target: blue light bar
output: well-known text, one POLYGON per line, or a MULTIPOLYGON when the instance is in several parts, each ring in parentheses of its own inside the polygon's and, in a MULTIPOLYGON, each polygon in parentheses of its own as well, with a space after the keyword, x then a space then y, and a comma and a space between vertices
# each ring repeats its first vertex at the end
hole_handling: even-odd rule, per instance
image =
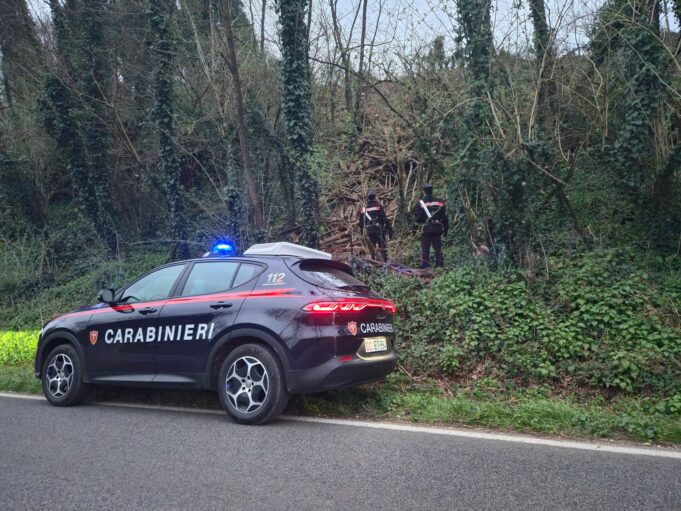
POLYGON ((222 256, 233 255, 235 249, 233 243, 221 241, 216 243, 213 247, 211 251, 212 254, 220 255, 222 256))

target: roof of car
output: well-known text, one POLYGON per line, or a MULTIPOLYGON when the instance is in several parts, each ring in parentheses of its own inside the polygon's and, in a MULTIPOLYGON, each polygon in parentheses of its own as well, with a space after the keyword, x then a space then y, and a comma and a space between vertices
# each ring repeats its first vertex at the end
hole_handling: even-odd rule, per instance
POLYGON ((332 258, 331 254, 304 246, 286 242, 276 242, 274 243, 267 243, 255 244, 244 251, 244 255, 263 255, 286 256, 290 256, 303 258, 326 259, 330 260, 332 258))
MULTIPOLYGON (((250 247, 246 250, 239 257, 291 257, 303 259, 332 260, 332 255, 322 251, 299 245, 287 242, 276 242, 274 243, 268 243, 256 244, 250 247)), ((237 257, 236 255, 231 253, 233 249, 231 244, 224 246, 229 246, 229 253, 214 249, 214 251, 205 253, 203 258, 220 259, 228 257, 237 257)))

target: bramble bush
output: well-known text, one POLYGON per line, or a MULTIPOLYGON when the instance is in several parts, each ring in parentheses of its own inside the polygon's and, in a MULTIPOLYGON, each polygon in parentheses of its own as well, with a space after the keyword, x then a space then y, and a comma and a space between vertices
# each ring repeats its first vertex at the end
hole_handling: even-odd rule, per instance
POLYGON ((31 362, 34 360, 38 338, 38 331, 0 331, 0 366, 8 366, 21 364, 31 362))
MULTIPOLYGON (((371 285, 396 302, 398 309, 397 327, 401 362, 411 373, 430 376, 479 377, 489 376, 532 384, 546 383, 618 390, 630 393, 656 392, 671 396, 681 391, 681 324, 678 289, 659 286, 660 280, 640 269, 633 254, 620 251, 602 251, 579 256, 549 259, 549 273, 531 281, 519 270, 488 269, 484 264, 463 266, 440 274, 427 286, 418 279, 382 274, 364 275, 371 285)), ((677 401, 670 401, 669 407, 677 407, 677 401)))

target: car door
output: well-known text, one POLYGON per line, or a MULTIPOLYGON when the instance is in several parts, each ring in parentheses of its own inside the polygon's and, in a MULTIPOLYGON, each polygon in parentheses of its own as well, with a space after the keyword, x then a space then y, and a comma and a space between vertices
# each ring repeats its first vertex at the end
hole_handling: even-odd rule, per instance
POLYGON ((88 325, 89 337, 93 355, 91 359, 93 363, 89 364, 91 377, 94 381, 152 381, 156 373, 155 358, 157 324, 160 312, 164 303, 173 293, 187 264, 180 263, 155 270, 144 276, 116 294, 117 303, 99 308, 92 316, 88 325))
POLYGON ((159 340, 156 355, 158 375, 155 381, 173 383, 199 381, 205 370, 205 366, 210 351, 220 336, 232 326, 242 304, 256 282, 255 277, 263 271, 264 266, 235 260, 209 260, 194 263, 187 273, 176 297, 168 301, 164 306, 159 319, 159 340))

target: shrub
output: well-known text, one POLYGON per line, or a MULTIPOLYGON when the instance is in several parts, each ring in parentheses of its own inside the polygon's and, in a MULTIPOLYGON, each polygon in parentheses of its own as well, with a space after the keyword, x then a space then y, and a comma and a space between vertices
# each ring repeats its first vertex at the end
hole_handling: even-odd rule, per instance
POLYGON ((13 365, 17 365, 34 361, 39 333, 36 331, 5 331, 0 333, 0 366, 13 365))
POLYGON ((465 377, 472 374, 517 380, 526 383, 576 384, 582 386, 641 393, 648 391, 662 392, 671 395, 678 391, 681 379, 681 330, 678 310, 679 296, 668 289, 660 289, 657 280, 632 263, 632 254, 610 251, 569 258, 557 258, 549 261, 550 273, 531 283, 521 271, 511 269, 492 271, 483 266, 468 265, 439 275, 427 286, 417 279, 377 274, 366 276, 372 285, 396 302, 398 309, 398 340, 402 363, 409 371, 420 375, 465 377))
POLYGON ((167 252, 156 248, 146 248, 129 254, 126 258, 119 260, 93 256, 88 258, 84 257, 73 262, 70 266, 43 277, 43 281, 35 285, 29 292, 27 287, 22 295, 0 304, 0 324, 7 329, 21 330, 39 328, 53 316, 67 312, 78 306, 95 302, 98 291, 105 287, 117 288, 156 266, 167 261, 167 252))

